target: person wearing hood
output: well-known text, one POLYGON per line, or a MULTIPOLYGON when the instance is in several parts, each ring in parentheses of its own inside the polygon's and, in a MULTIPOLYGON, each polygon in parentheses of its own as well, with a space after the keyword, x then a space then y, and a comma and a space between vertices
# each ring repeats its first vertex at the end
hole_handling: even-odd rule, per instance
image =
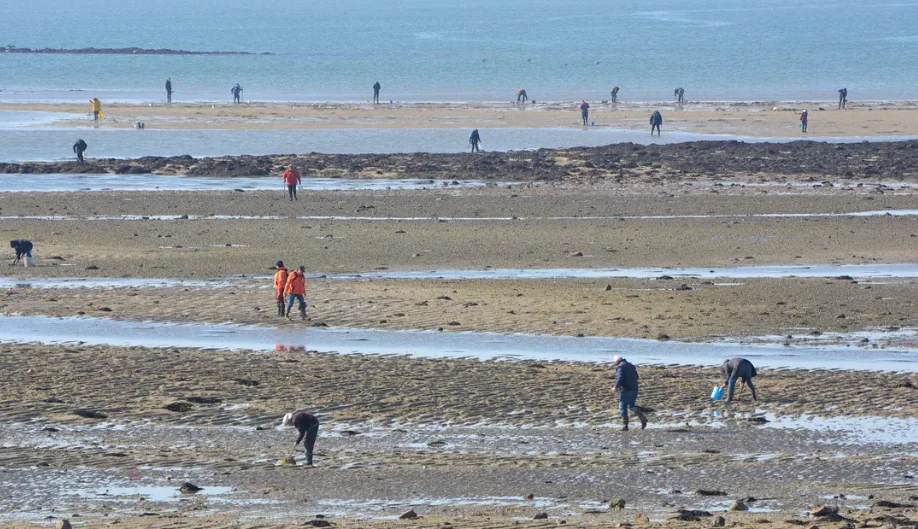
POLYGON ((619 394, 619 410, 623 423, 622 431, 629 431, 629 411, 634 413, 640 420, 642 430, 646 428, 647 424, 647 418, 636 405, 639 386, 639 376, 637 372, 636 367, 621 356, 614 356, 613 363, 617 370, 615 389, 619 394))
POLYGON ((276 261, 276 272, 274 276, 274 281, 275 295, 278 311, 278 316, 285 316, 285 289, 288 277, 288 271, 283 262, 284 261, 276 261))
POLYGON ((661 135, 661 131, 663 120, 662 116, 659 110, 655 110, 652 114, 650 118, 651 130, 651 136, 653 136, 655 128, 659 137, 661 135))
POLYGON ((737 379, 741 379, 743 384, 749 387, 752 395, 753 401, 757 401, 757 396, 756 389, 751 378, 757 376, 757 370, 749 360, 743 358, 737 357, 724 362, 721 368, 722 373, 725 377, 725 381, 722 389, 729 388, 727 398, 727 403, 733 400, 737 379))
POLYGON ((583 100, 582 100, 579 106, 581 113, 583 124, 586 127, 589 123, 589 111, 590 105, 583 100))
POLYGON ((31 252, 33 248, 32 241, 22 239, 20 240, 10 240, 10 247, 14 249, 15 253, 15 257, 10 266, 17 264, 22 258, 31 259, 31 252))
POLYGON ((281 427, 293 427, 297 429, 299 433, 295 443, 294 449, 302 440, 307 459, 306 466, 313 466, 313 452, 318 433, 320 423, 317 417, 303 410, 285 414, 282 420, 281 427))
POLYGON ((470 134, 469 138, 469 142, 471 146, 471 151, 472 153, 476 152, 480 152, 479 145, 481 141, 480 135, 478 129, 474 129, 470 134))

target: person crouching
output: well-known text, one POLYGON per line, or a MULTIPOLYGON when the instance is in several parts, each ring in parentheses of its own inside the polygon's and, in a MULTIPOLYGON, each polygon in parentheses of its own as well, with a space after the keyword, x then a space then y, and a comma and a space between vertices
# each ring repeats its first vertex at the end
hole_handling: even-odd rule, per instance
POLYGON ((283 417, 281 427, 293 427, 297 429, 299 433, 294 446, 295 448, 302 440, 307 459, 306 466, 313 466, 313 450, 317 438, 319 426, 319 421, 315 416, 305 411, 301 410, 292 413, 288 413, 283 417))

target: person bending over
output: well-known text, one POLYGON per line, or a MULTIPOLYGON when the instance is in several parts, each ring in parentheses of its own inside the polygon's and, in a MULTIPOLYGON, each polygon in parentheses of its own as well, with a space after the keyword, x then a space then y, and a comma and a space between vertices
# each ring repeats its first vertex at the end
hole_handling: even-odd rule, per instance
POLYGON ((295 448, 302 440, 307 460, 306 465, 313 466, 313 452, 318 433, 320 422, 314 415, 310 414, 302 410, 285 414, 282 420, 282 427, 293 427, 297 429, 299 433, 294 446, 295 448))

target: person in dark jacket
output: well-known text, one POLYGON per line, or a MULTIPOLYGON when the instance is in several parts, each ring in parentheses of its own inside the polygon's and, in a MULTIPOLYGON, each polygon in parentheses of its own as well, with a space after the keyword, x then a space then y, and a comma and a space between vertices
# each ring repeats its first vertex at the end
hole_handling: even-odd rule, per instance
POLYGON ((652 114, 650 118, 651 130, 651 135, 652 137, 655 129, 657 130, 657 135, 660 136, 663 119, 661 113, 656 109, 652 114))
POLYGON ((683 103, 684 101, 684 88, 679 87, 674 90, 674 96, 677 102, 679 103, 683 103))
POLYGON ((173 90, 172 87, 171 78, 167 78, 166 82, 165 83, 165 87, 167 95, 167 102, 170 103, 172 102, 172 94, 173 90))
POLYGON ((517 102, 520 103, 524 103, 528 100, 528 96, 526 90, 522 88, 518 90, 517 95, 517 102))
POLYGON ((238 82, 231 88, 231 93, 233 96, 234 103, 237 104, 241 103, 241 97, 243 89, 238 82))
POLYGON ((377 80, 373 86, 373 100, 374 104, 378 104, 379 102, 379 98, 381 87, 380 83, 377 80))
POLYGON ((647 420, 645 416, 636 405, 639 386, 639 377, 635 366, 620 356, 614 356, 613 363, 617 369, 617 374, 615 388, 619 393, 619 410, 623 423, 622 431, 628 431, 629 427, 629 410, 635 414, 639 419, 641 423, 641 430, 645 429, 647 425, 647 420))
POLYGON ((307 459, 306 465, 313 466, 313 450, 317 438, 320 421, 313 415, 303 410, 300 410, 295 412, 286 414, 283 418, 281 427, 293 427, 297 429, 299 433, 294 446, 295 448, 302 440, 307 459))
POLYGON ((801 113, 800 118, 800 125, 803 133, 807 133, 808 119, 808 112, 805 108, 801 113))
POLYGON ((847 94, 848 92, 846 88, 841 88, 843 89, 838 90, 839 94, 839 104, 838 109, 846 109, 847 99, 847 94))
POLYGON ((480 152, 479 145, 481 141, 480 135, 478 129, 474 129, 470 134, 469 138, 469 142, 471 146, 471 152, 480 152))
POLYGON ((23 257, 31 259, 31 251, 33 248, 33 244, 28 240, 10 240, 10 247, 14 249, 16 253, 15 258, 11 265, 17 264, 23 257))
POLYGON ((79 139, 73 146, 73 152, 77 155, 77 159, 80 164, 84 163, 84 159, 83 154, 88 147, 87 143, 83 139, 79 139))
POLYGON ((617 97, 619 90, 619 88, 620 87, 616 86, 611 89, 610 95, 611 97, 611 103, 617 103, 617 97))
POLYGON ((589 117, 589 111, 590 105, 583 99, 579 105, 578 105, 581 111, 581 115, 584 127, 588 125, 589 117))
POLYGON ((757 371, 749 360, 738 357, 725 361, 720 369, 725 377, 725 382, 722 388, 729 388, 727 402, 732 402, 737 379, 741 379, 744 384, 750 388, 754 402, 757 400, 756 390, 752 380, 753 377, 757 376, 757 371))

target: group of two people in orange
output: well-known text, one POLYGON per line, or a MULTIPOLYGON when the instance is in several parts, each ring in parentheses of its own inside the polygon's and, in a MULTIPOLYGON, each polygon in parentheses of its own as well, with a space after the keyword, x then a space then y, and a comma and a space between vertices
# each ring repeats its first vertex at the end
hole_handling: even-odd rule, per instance
POLYGON ((301 266, 289 273, 282 260, 276 262, 276 272, 274 278, 275 295, 278 311, 278 316, 286 316, 288 320, 293 318, 291 316, 294 301, 297 301, 300 315, 302 320, 306 320, 305 283, 305 267, 301 266))
POLYGON ((297 195, 296 188, 301 182, 301 174, 290 164, 284 172, 282 176, 284 183, 287 187, 288 196, 290 201, 297 200, 297 195))

